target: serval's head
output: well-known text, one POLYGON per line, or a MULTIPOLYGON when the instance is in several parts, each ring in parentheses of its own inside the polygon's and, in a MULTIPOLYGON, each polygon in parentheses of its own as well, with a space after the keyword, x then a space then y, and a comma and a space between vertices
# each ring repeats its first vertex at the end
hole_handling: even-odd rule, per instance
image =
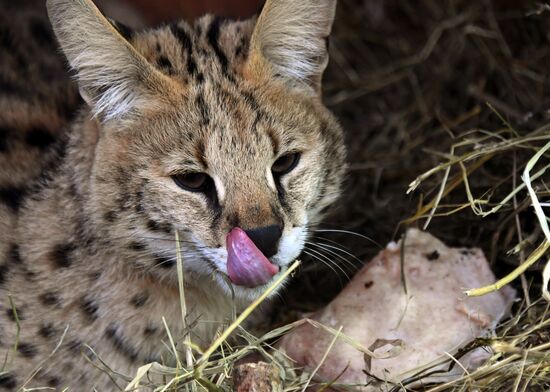
POLYGON ((229 21, 206 15, 191 25, 181 22, 142 32, 132 32, 104 18, 90 0, 48 0, 48 10, 57 38, 76 76, 82 96, 90 107, 93 118, 86 126, 97 129, 98 135, 90 183, 94 222, 99 222, 110 235, 136 255, 128 258, 155 276, 176 280, 174 233, 179 233, 184 265, 190 284, 207 282, 213 274, 218 285, 242 299, 252 299, 301 253, 310 228, 339 194, 345 168, 345 150, 340 126, 321 101, 321 78, 328 61, 327 44, 337 0, 268 0, 259 17, 244 21, 229 21))

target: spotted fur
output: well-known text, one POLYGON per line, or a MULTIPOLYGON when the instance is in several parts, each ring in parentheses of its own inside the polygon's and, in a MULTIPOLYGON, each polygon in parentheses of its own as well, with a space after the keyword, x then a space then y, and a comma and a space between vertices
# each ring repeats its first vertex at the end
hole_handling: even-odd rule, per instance
POLYGON ((107 391, 115 389, 110 378, 90 363, 102 361, 118 373, 132 375, 142 363, 170 361, 162 341, 166 339, 163 317, 177 342, 186 334, 181 325, 174 238, 177 230, 181 239, 191 340, 206 346, 216 331, 263 290, 231 286, 226 276, 226 235, 233 227, 252 228, 282 221, 283 235, 276 255, 270 259, 284 270, 300 253, 311 225, 317 224, 323 212, 338 196, 345 168, 342 135, 339 126, 320 99, 321 76, 327 62, 326 41, 331 28, 336 0, 268 0, 259 18, 233 22, 208 15, 191 24, 180 22, 136 33, 104 18, 89 0, 47 0, 51 31, 42 0, 0 1, 0 293, 0 348, 9 360, 0 375, 0 391, 36 386, 107 391), (187 171, 207 172, 216 186, 209 196, 180 189, 170 176, 187 171), (287 175, 275 179, 270 169, 277 158, 290 152, 302 152, 297 168, 287 175), (71 82, 54 35, 75 79, 71 82))

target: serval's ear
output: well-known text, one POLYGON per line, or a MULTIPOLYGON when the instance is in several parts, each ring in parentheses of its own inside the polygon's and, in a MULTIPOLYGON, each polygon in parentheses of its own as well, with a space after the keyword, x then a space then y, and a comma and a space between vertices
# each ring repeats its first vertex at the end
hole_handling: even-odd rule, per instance
POLYGON ((159 100, 152 98, 169 81, 141 56, 121 34, 100 12, 90 0, 47 0, 47 9, 53 28, 61 47, 71 66, 76 72, 81 94, 99 118, 107 120, 118 118, 148 107, 159 100))
POLYGON ((249 67, 250 72, 265 72, 266 67, 271 70, 272 76, 283 78, 292 85, 320 93, 322 75, 328 62, 328 38, 330 34, 335 14, 337 0, 267 0, 259 17, 251 39, 249 67))

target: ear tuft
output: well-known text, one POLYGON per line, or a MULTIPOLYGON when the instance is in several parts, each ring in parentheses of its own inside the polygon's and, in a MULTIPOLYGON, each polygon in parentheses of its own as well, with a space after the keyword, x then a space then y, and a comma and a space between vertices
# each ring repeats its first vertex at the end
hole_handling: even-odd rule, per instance
POLYGON ((251 50, 258 54, 271 65, 276 75, 287 79, 294 84, 311 87, 319 94, 322 75, 328 62, 328 53, 327 44, 335 14, 336 0, 267 0, 257 23, 252 37, 251 50))
POLYGON ((82 96, 93 109, 95 114, 105 119, 118 118, 130 112, 137 107, 147 103, 147 87, 144 83, 154 73, 154 69, 107 20, 90 0, 47 0, 48 13, 55 33, 63 51, 72 67, 76 72, 82 96))

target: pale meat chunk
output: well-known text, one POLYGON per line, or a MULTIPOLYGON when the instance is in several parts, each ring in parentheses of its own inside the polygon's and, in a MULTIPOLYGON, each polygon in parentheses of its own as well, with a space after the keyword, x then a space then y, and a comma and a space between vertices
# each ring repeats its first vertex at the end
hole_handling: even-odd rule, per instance
MULTIPOLYGON (((369 370, 363 354, 342 341, 338 340, 317 373, 316 380, 329 381, 341 375, 337 382, 344 384, 364 384, 374 379, 365 374, 364 369, 382 380, 397 383, 416 373, 422 368, 455 354, 457 350, 477 337, 487 335, 508 310, 515 293, 509 288, 479 298, 468 298, 463 294, 463 290, 493 283, 495 279, 481 250, 449 248, 430 234, 411 228, 406 234, 404 266, 408 294, 405 294, 401 276, 400 244, 391 243, 360 271, 334 301, 310 318, 336 330, 343 326, 342 332, 368 348, 374 348, 377 340, 401 340, 403 344, 398 355, 386 359, 372 358, 369 370)), ((323 329, 307 324, 298 328, 283 338, 281 347, 297 364, 311 370, 316 367, 333 339, 333 335, 323 329)), ((460 359, 461 365, 455 366, 452 372, 430 377, 428 381, 445 381, 457 376, 463 371, 460 366, 470 369, 477 367, 491 354, 484 349, 479 349, 460 359)), ((390 389, 377 383, 356 388, 363 391, 390 389)), ((377 349, 376 353, 385 353, 391 345, 377 349)))

